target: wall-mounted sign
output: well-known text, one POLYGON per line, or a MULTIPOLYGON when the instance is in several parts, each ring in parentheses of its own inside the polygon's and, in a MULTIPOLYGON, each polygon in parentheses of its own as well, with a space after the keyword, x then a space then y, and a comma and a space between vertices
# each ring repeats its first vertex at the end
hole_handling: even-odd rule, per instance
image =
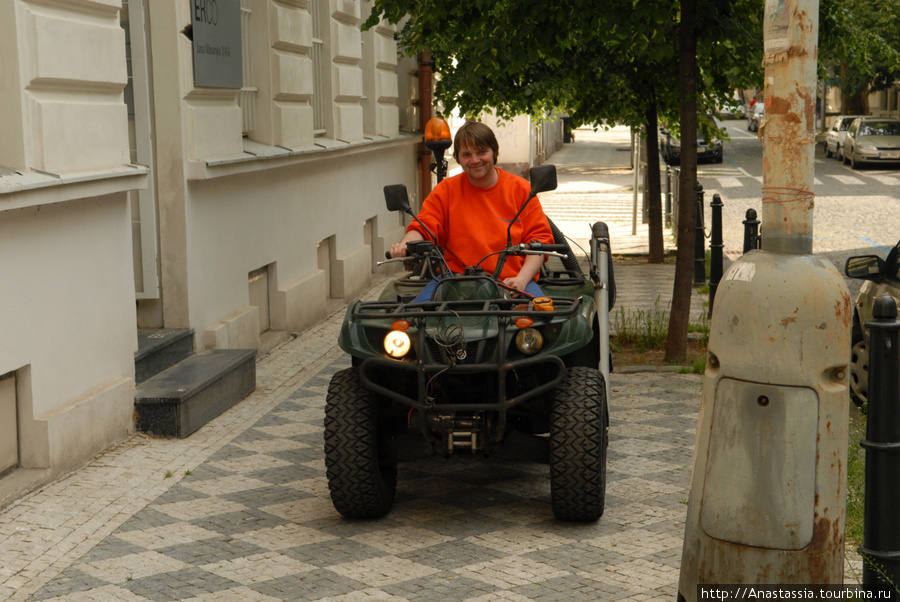
POLYGON ((240 0, 191 0, 191 6, 194 85, 200 87, 241 88, 243 81, 242 74, 241 13, 240 0))

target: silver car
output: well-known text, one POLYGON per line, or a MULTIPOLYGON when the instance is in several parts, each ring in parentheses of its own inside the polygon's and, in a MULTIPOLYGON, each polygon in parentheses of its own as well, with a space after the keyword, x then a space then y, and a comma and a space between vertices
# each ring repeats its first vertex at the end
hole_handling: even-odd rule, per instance
POLYGON ((850 385, 851 398, 859 407, 867 402, 868 394, 869 350, 869 331, 866 327, 866 322, 873 319, 873 308, 875 300, 881 296, 889 293, 900 306, 900 279, 897 272, 900 267, 900 241, 890 251, 884 260, 875 255, 856 256, 848 258, 844 268, 847 277, 864 280, 854 306, 851 340, 850 385))
POLYGON ((842 150, 847 131, 853 121, 860 116, 856 115, 841 115, 835 117, 827 131, 823 144, 825 156, 829 158, 835 155, 838 159, 842 159, 842 150))
POLYGON ((900 162, 900 119, 894 118, 868 117, 860 117, 854 120, 847 131, 847 135, 842 147, 842 157, 845 164, 849 163, 853 169, 857 169, 864 162, 878 163, 887 162, 900 162))

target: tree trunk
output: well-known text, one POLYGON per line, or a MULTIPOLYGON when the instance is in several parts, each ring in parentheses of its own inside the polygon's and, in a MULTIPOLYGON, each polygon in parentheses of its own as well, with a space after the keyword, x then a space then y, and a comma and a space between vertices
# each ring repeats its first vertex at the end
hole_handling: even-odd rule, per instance
POLYGON ((647 165, 648 187, 647 191, 649 250, 649 263, 662 263, 664 259, 663 224, 661 197, 661 186, 660 179, 658 121, 656 103, 652 102, 645 114, 647 129, 647 165))
POLYGON ((693 274, 694 228, 696 197, 695 187, 697 168, 697 107, 696 90, 697 86, 696 35, 696 0, 680 0, 681 18, 679 33, 679 58, 680 74, 679 87, 681 107, 680 115, 681 125, 681 168, 679 186, 679 214, 677 237, 676 269, 672 303, 664 358, 666 362, 681 361, 686 356, 693 274))

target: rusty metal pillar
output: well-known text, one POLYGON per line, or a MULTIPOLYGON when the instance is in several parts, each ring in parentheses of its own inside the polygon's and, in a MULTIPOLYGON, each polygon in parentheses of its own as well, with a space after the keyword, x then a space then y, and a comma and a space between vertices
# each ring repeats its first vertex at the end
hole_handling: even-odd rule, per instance
POLYGON ((848 424, 848 364, 852 305, 844 279, 830 261, 811 254, 815 138, 814 133, 818 0, 765 0, 765 116, 759 131, 763 146, 763 250, 751 250, 727 268, 718 286, 710 330, 707 366, 704 377, 678 594, 680 600, 697 600, 699 584, 841 584, 843 579, 844 510, 848 424))
POLYGON ((818 26, 818 0, 766 0, 764 115, 757 133, 763 143, 762 249, 779 253, 812 254, 813 211, 814 201, 815 110, 817 77, 816 45, 818 26))

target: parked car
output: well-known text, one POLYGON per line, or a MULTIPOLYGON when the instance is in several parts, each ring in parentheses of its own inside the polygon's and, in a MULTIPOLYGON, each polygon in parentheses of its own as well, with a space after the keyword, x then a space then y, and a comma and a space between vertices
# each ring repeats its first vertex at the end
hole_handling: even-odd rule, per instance
POLYGON ((764 114, 764 103, 758 100, 750 109, 747 114, 748 126, 748 131, 758 131, 764 114))
POLYGON ((848 130, 842 148, 842 159, 845 164, 849 163, 853 169, 857 169, 862 163, 900 162, 900 119, 867 116, 858 118, 852 122, 848 130))
POLYGON ((825 156, 829 158, 835 155, 838 159, 842 159, 842 150, 846 136, 847 131, 854 120, 860 116, 856 115, 841 115, 835 117, 827 131, 825 140, 823 144, 825 156))
POLYGON ((718 108, 716 112, 719 119, 725 120, 738 119, 742 119, 744 116, 744 109, 738 100, 734 99, 721 104, 718 108))
POLYGON ((875 300, 880 296, 889 293, 900 306, 900 278, 898 278, 898 267, 900 267, 900 241, 889 252, 884 260, 876 255, 853 256, 847 259, 845 266, 845 273, 848 277, 864 280, 854 305, 851 340, 850 383, 851 398, 859 407, 867 402, 868 393, 869 345, 869 332, 865 325, 867 321, 873 319, 873 308, 875 300))
MULTIPOLYGON (((697 161, 710 160, 716 163, 721 163, 723 160, 723 144, 721 140, 714 138, 708 144, 703 133, 698 130, 697 143, 697 161)), ((661 147, 664 159, 669 165, 676 165, 680 163, 681 149, 681 142, 679 138, 675 133, 663 128, 660 133, 662 138, 661 147)))

